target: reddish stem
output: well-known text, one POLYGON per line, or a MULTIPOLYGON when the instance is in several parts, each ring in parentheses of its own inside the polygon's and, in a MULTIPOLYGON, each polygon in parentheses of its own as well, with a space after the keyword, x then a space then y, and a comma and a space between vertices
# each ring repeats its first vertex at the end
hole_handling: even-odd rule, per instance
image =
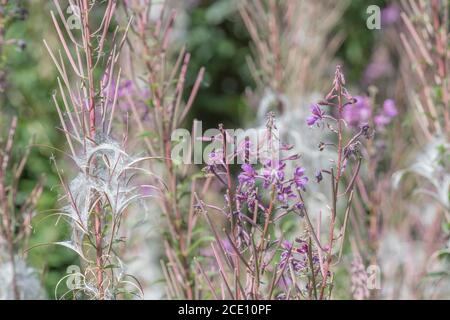
MULTIPOLYGON (((89 90, 89 103, 88 107, 89 115, 89 136, 94 142, 96 134, 96 125, 95 102, 95 94, 92 57, 91 48, 91 35, 89 25, 89 7, 88 0, 83 0, 83 19, 84 41, 84 45, 86 53, 87 70, 89 90)), ((96 264, 97 270, 96 275, 97 285, 99 292, 99 299, 104 299, 103 276, 103 260, 102 237, 102 211, 100 203, 97 203, 94 214, 94 230, 96 246, 96 264)))
POLYGON ((337 90, 338 92, 338 156, 338 160, 336 166, 337 173, 336 174, 336 178, 332 174, 333 194, 333 206, 330 224, 329 229, 329 242, 328 255, 327 260, 324 266, 324 272, 321 286, 320 299, 321 301, 324 297, 324 294, 326 286, 327 276, 329 271, 332 258, 332 251, 334 239, 334 229, 337 210, 338 192, 339 184, 341 176, 342 164, 343 153, 342 140, 342 113, 343 109, 342 96, 342 85, 337 78, 338 86, 337 90))

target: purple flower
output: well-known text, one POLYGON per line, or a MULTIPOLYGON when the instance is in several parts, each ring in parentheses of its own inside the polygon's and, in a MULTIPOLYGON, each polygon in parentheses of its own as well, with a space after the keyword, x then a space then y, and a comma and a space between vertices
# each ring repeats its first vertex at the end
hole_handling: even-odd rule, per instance
POLYGON ((240 187, 238 191, 236 194, 236 200, 238 204, 239 208, 242 204, 247 204, 247 206, 250 212, 254 212, 255 208, 258 202, 258 206, 261 207, 260 202, 261 202, 256 192, 256 189, 244 190, 240 187))
POLYGON ((391 72, 392 68, 390 64, 385 62, 373 61, 366 68, 364 72, 364 81, 367 85, 378 79, 382 77, 382 76, 391 72))
POLYGON ((120 98, 121 98, 128 94, 132 94, 134 89, 133 88, 133 84, 131 80, 126 80, 125 82, 119 85, 118 90, 117 97, 120 98))
POLYGON ((383 106, 383 110, 376 117, 375 115, 374 121, 376 125, 379 129, 383 129, 383 127, 390 123, 393 117, 397 116, 398 112, 396 108, 394 100, 390 99, 386 99, 388 100, 385 100, 383 106))
POLYGON ((393 99, 388 99, 384 101, 383 107, 383 111, 385 115, 391 118, 392 118, 398 115, 398 111, 397 111, 395 103, 393 99))
POLYGON ((253 167, 249 164, 244 164, 240 167, 242 168, 242 172, 240 173, 238 177, 239 183, 243 185, 246 184, 250 185, 254 185, 255 181, 256 172, 253 167))
POLYGON ((284 169, 286 165, 283 161, 277 161, 267 160, 262 171, 262 175, 264 179, 264 183, 263 187, 266 188, 272 183, 275 181, 275 182, 279 182, 284 180, 284 169))
POLYGON ((108 97, 108 103, 112 106, 117 93, 117 105, 121 110, 126 111, 130 109, 131 107, 126 97, 130 97, 134 102, 137 107, 138 111, 142 112, 142 118, 145 119, 148 113, 148 100, 150 97, 150 91, 147 89, 141 89, 137 86, 133 84, 132 80, 126 80, 117 84, 113 79, 111 82, 108 89, 108 76, 107 74, 103 76, 102 83, 102 93, 105 98, 108 97))
POLYGON ((321 110, 318 104, 312 104, 310 108, 312 114, 307 118, 307 124, 310 126, 314 125, 316 122, 323 119, 324 112, 321 110))
POLYGON ((283 251, 280 256, 279 268, 282 269, 285 267, 286 263, 290 264, 295 272, 299 272, 306 267, 306 255, 302 252, 302 248, 295 248, 292 243, 288 241, 284 241, 282 245, 283 251))
POLYGON ((214 150, 208 154, 207 164, 210 165, 214 165, 221 164, 223 161, 223 152, 220 148, 219 150, 214 150))
POLYGON ((281 245, 283 249, 287 250, 288 251, 292 249, 292 243, 286 240, 284 241, 283 241, 282 245, 281 245))
POLYGON ((320 169, 319 171, 317 171, 315 175, 317 183, 320 183, 322 180, 323 179, 322 172, 320 169))
POLYGON ((398 5, 394 3, 393 3, 382 9, 381 14, 381 21, 384 26, 390 25, 394 23, 399 19, 400 15, 400 9, 398 5))
POLYGON ((109 75, 105 74, 102 78, 102 94, 105 98, 108 97, 108 104, 112 104, 115 98, 116 94, 116 88, 117 90, 117 101, 119 108, 125 111, 129 109, 128 103, 123 100, 126 95, 133 95, 135 90, 133 84, 131 80, 127 80, 121 83, 117 87, 117 84, 113 79, 109 85, 109 90, 108 87, 109 75))
POLYGON ((278 193, 277 197, 280 202, 285 203, 290 199, 288 198, 295 198, 295 195, 294 195, 290 186, 282 186, 278 189, 278 193))
POLYGON ((296 251, 299 253, 304 254, 308 252, 309 248, 308 244, 304 240, 300 239, 296 239, 295 241, 300 244, 299 245, 297 249, 296 247, 296 251))
POLYGON ((297 188, 303 189, 304 190, 308 181, 308 177, 304 176, 305 169, 301 167, 297 167, 295 170, 294 175, 294 183, 296 184, 297 188))
POLYGON ((378 114, 380 115, 375 116, 374 121, 377 127, 383 127, 389 123, 390 122, 390 118, 387 116, 383 114, 378 114))
POLYGON ((370 99, 365 96, 355 96, 356 102, 352 104, 346 106, 343 111, 343 117, 347 123, 348 123, 352 126, 358 126, 362 123, 367 122, 371 115, 371 109, 370 99))

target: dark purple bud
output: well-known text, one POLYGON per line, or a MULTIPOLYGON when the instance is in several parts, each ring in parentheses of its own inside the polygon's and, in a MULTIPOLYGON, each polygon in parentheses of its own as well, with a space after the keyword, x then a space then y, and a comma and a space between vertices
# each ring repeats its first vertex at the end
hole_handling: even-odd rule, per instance
POLYGON ((369 132, 370 126, 368 124, 364 124, 363 126, 362 124, 361 131, 362 135, 367 139, 370 139, 372 135, 371 136, 370 130, 369 132))
POLYGON ((298 247, 296 251, 299 253, 303 253, 301 254, 307 253, 309 248, 308 244, 304 242, 305 243, 303 243, 298 247))
POLYGON ((318 144, 318 147, 319 151, 323 151, 325 147, 325 143, 321 142, 318 144))
POLYGON ((300 159, 300 155, 298 154, 294 154, 290 156, 283 160, 285 160, 294 161, 300 159))
POLYGON ((323 118, 324 113, 320 108, 318 104, 312 104, 310 108, 311 112, 311 114, 307 119, 307 124, 310 126, 314 125, 316 122, 322 120, 323 118))
POLYGON ((254 169, 250 164, 244 164, 240 167, 242 168, 242 172, 239 174, 238 179, 240 184, 244 184, 253 185, 255 182, 256 171, 254 169))
POLYGON ((290 150, 295 146, 291 144, 282 143, 282 144, 280 149, 285 151, 289 151, 290 150))
POLYGON ((293 178, 295 185, 296 183, 297 188, 302 189, 304 190, 308 181, 308 178, 304 175, 305 169, 301 167, 297 167, 294 172, 294 178, 293 178))
POLYGON ((20 51, 24 51, 25 50, 27 45, 26 41, 22 40, 24 39, 19 39, 17 42, 17 47, 20 51))
POLYGON ((320 170, 318 171, 317 171, 315 175, 316 179, 316 182, 319 183, 321 182, 323 178, 322 173, 322 171, 320 170))
POLYGON ((299 210, 303 210, 304 206, 305 205, 301 202, 299 202, 295 204, 295 208, 299 210))

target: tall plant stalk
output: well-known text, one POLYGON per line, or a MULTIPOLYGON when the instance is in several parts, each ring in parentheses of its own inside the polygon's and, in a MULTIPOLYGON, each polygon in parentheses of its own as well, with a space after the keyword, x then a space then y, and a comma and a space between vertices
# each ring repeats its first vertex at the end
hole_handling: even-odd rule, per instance
POLYGON ((69 2, 75 17, 79 19, 80 31, 73 31, 69 26, 59 2, 53 1, 65 32, 65 36, 54 13, 51 14, 60 42, 66 56, 70 69, 66 68, 61 52, 56 56, 45 41, 44 42, 59 72, 58 85, 64 108, 60 106, 55 94, 53 98, 70 151, 69 157, 73 160, 78 170, 76 177, 67 183, 65 173, 55 164, 64 192, 67 205, 61 209, 63 218, 67 218, 72 227, 72 240, 58 243, 77 252, 84 264, 82 271, 76 275, 80 280, 78 285, 70 290, 76 298, 115 299, 123 295, 132 294, 142 295, 142 291, 136 279, 127 273, 125 264, 118 255, 118 247, 122 241, 120 231, 121 222, 129 206, 139 200, 148 197, 140 192, 140 185, 134 182, 138 172, 145 175, 153 175, 150 171, 137 167, 144 161, 152 159, 148 157, 134 158, 125 151, 126 133, 121 144, 117 142, 113 130, 114 115, 116 107, 121 71, 117 64, 121 48, 125 41, 127 28, 121 38, 118 26, 111 32, 113 19, 117 4, 115 0, 110 0, 105 3, 78 0, 69 2), (99 26, 95 27, 91 17, 99 10, 103 10, 103 16, 99 26), (70 39, 70 46, 65 39, 70 39), (81 41, 76 40, 79 35, 81 41))
MULTIPOLYGON (((148 92, 146 107, 139 108, 133 98, 131 90, 125 90, 126 101, 130 105, 133 118, 139 129, 139 133, 144 135, 144 145, 149 155, 162 156, 164 160, 163 165, 159 170, 167 183, 168 190, 163 196, 160 202, 160 207, 164 214, 169 232, 164 235, 164 247, 166 260, 163 264, 163 270, 170 289, 167 294, 176 298, 198 299, 194 275, 195 271, 191 261, 194 253, 192 246, 196 241, 196 224, 197 218, 194 214, 193 203, 193 193, 196 186, 196 179, 188 180, 189 166, 175 163, 171 153, 173 148, 172 134, 174 130, 182 126, 192 106, 202 81, 204 73, 203 67, 198 73, 190 93, 186 102, 182 101, 185 91, 188 68, 191 57, 184 47, 175 54, 175 61, 172 61, 174 48, 172 37, 177 11, 169 8, 165 1, 159 13, 153 14, 158 8, 151 0, 146 0, 139 3, 125 3, 126 15, 135 17, 131 27, 133 32, 130 36, 130 55, 132 60, 141 57, 145 57, 142 62, 145 72, 137 74, 130 74, 130 79, 135 90, 148 92), (153 138, 146 136, 149 132, 154 133, 153 138), (145 78, 143 82, 137 78, 145 78)), ((129 69, 134 70, 141 66, 131 63, 129 69)))

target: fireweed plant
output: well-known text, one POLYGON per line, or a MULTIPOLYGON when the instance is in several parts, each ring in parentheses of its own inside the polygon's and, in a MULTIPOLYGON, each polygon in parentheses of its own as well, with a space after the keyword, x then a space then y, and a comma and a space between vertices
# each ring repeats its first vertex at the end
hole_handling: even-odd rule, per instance
POLYGON ((337 142, 320 142, 320 148, 335 148, 335 157, 328 168, 317 168, 314 178, 306 176, 307 170, 297 163, 301 155, 289 153, 293 146, 284 144, 279 138, 273 113, 268 113, 265 134, 256 144, 248 139, 235 150, 230 151, 231 137, 222 125, 218 126, 221 134, 205 138, 220 144, 210 155, 210 159, 205 171, 214 176, 225 186, 225 207, 208 204, 198 198, 197 209, 206 219, 216 239, 211 245, 214 261, 218 268, 217 274, 209 275, 199 262, 198 266, 213 298, 232 299, 324 299, 330 298, 333 285, 333 267, 340 262, 347 223, 352 201, 354 183, 361 165, 362 139, 371 137, 368 124, 363 124, 346 139, 348 126, 343 117, 344 108, 357 102, 346 90, 344 77, 339 66, 336 70, 332 89, 323 100, 311 106, 311 115, 304 125, 321 127, 336 136, 337 142), (328 242, 322 242, 320 217, 315 227, 304 200, 308 195, 308 183, 324 183, 329 180, 332 201, 329 205, 330 216, 328 228, 328 242), (306 222, 306 230, 289 241, 283 231, 279 222, 289 215, 296 215, 306 222), (231 175, 231 164, 238 156, 244 161, 236 184, 231 175), (213 211, 226 219, 228 225, 222 230, 218 229, 211 216, 213 211), (258 164, 250 164, 249 160, 253 153, 257 155, 258 164), (286 169, 289 163, 294 163, 294 170, 290 175, 286 169))
POLYGON ((138 281, 131 275, 127 273, 126 267, 118 253, 126 240, 121 237, 121 223, 130 205, 152 195, 144 195, 141 191, 142 187, 159 189, 149 185, 141 185, 136 182, 138 174, 153 176, 151 172, 138 166, 151 157, 134 157, 125 152, 127 137, 124 133, 121 143, 116 140, 117 135, 113 133, 113 123, 121 72, 117 65, 121 48, 124 42, 129 24, 121 36, 118 26, 114 27, 112 22, 116 8, 116 1, 99 2, 84 1, 69 1, 75 12, 79 12, 80 29, 70 29, 59 2, 53 1, 61 21, 60 23, 52 10, 51 15, 66 61, 59 49, 56 53, 44 42, 59 73, 58 88, 62 103, 62 107, 54 93, 53 98, 61 123, 61 131, 66 137, 70 152, 67 156, 72 160, 77 170, 73 178, 68 175, 55 163, 56 170, 60 179, 63 192, 61 200, 65 205, 58 211, 61 217, 69 222, 72 229, 72 236, 70 240, 56 243, 74 250, 79 256, 82 266, 79 273, 70 276, 77 277, 76 285, 67 292, 58 298, 67 298, 112 299, 142 294, 138 281), (92 16, 103 12, 100 25, 94 27, 92 16))
MULTIPOLYGON (((367 275, 364 267, 368 261, 371 265, 377 265, 378 248, 383 228, 381 224, 383 210, 382 206, 383 192, 389 190, 391 177, 393 172, 384 172, 383 167, 385 159, 387 131, 392 127, 392 123, 398 115, 397 107, 392 99, 386 99, 381 105, 377 102, 375 90, 371 90, 371 96, 355 96, 356 102, 344 108, 343 116, 348 125, 355 129, 368 123, 378 133, 375 137, 367 141, 365 148, 361 151, 365 160, 365 165, 355 180, 355 191, 352 203, 353 218, 350 222, 352 229, 357 231, 352 234, 353 240, 351 248, 353 255, 351 266, 352 293, 354 299, 360 300, 369 298, 369 292, 367 288, 367 275)), ((373 289, 370 293, 374 297, 377 292, 373 289)))
MULTIPOLYGON (((194 199, 193 192, 196 188, 198 175, 193 174, 188 165, 183 165, 171 156, 174 140, 171 132, 183 125, 200 87, 204 72, 203 67, 198 73, 186 102, 183 100, 190 57, 183 46, 174 56, 174 42, 172 38, 177 11, 169 7, 166 2, 159 6, 148 0, 143 1, 124 1, 125 15, 133 18, 129 40, 130 47, 129 60, 125 62, 129 67, 128 81, 123 89, 123 102, 127 111, 131 113, 139 135, 143 140, 145 149, 150 156, 161 156, 165 159, 161 165, 155 163, 153 167, 166 183, 167 189, 157 201, 165 219, 163 237, 165 258, 161 262, 164 277, 167 284, 166 294, 168 298, 179 299, 199 299, 201 294, 196 288, 196 269, 192 261, 197 249, 208 237, 200 237, 201 230, 197 226, 198 216, 194 215, 194 199), (133 64, 133 60, 144 65, 133 64), (145 72, 137 72, 138 69, 145 72)), ((203 191, 207 189, 208 183, 204 183, 203 191)))
MULTIPOLYGON (((415 108, 415 114, 416 122, 421 131, 416 130, 416 138, 421 145, 421 149, 407 168, 398 171, 393 179, 394 186, 398 188, 402 179, 408 174, 416 178, 418 184, 413 193, 421 195, 433 200, 425 206, 422 210, 430 209, 436 213, 436 221, 442 223, 445 239, 449 238, 450 210, 450 146, 448 142, 450 137, 450 114, 449 101, 450 97, 449 66, 449 5, 448 1, 441 1, 433 0, 428 2, 418 1, 402 2, 400 15, 403 29, 400 35, 404 60, 402 64, 403 68, 403 80, 405 84, 407 98, 415 108), (412 85, 410 79, 415 79, 412 85)), ((422 272, 430 274, 438 281, 450 279, 447 272, 442 270, 448 269, 449 247, 448 241, 439 248, 430 245, 426 253, 428 258, 421 268, 422 272), (434 265, 439 266, 437 270, 430 267, 434 265)), ((438 228, 438 232, 433 233, 436 240, 442 238, 438 228)), ((433 245, 439 241, 431 241, 433 245)))

